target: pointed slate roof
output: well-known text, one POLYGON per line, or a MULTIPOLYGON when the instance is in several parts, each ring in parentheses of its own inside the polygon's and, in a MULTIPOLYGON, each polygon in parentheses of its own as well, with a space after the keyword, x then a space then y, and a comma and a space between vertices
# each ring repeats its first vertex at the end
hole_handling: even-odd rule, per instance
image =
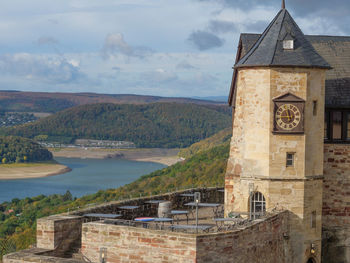
POLYGON ((287 10, 283 8, 280 11, 247 54, 237 62, 234 68, 263 66, 274 67, 280 66, 287 67, 305 67, 322 68, 331 69, 330 65, 317 53, 298 26, 287 10), (283 50, 283 39, 289 39, 292 37, 294 40, 294 50, 283 50))

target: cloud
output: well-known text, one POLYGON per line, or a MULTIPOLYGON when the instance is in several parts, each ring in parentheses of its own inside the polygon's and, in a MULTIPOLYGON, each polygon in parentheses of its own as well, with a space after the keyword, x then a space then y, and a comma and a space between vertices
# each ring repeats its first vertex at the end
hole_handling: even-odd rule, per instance
POLYGON ((113 57, 117 55, 117 54, 121 54, 127 57, 134 57, 142 59, 152 54, 153 52, 150 48, 144 47, 138 47, 129 45, 125 40, 123 34, 117 33, 119 34, 108 34, 105 39, 104 45, 102 51, 102 56, 104 59, 108 59, 113 57))
MULTIPOLYGON (((263 2, 265 6, 273 6, 273 5, 270 0, 268 4, 266 1, 256 0, 249 0, 251 1, 245 0, 198 0, 196 1, 203 2, 211 2, 216 3, 226 8, 238 8, 242 9, 247 10, 247 8, 258 7, 256 6, 261 6, 262 1, 263 2)), ((281 0, 274 0, 275 4, 278 1, 281 6, 281 0)))
POLYGON ((19 77, 23 77, 28 80, 35 79, 52 83, 65 83, 74 82, 79 80, 85 76, 80 72, 80 71, 75 62, 73 63, 63 59, 62 58, 52 57, 39 56, 26 53, 18 53, 14 54, 6 54, 0 56, 0 70, 1 74, 10 75, 19 77))
POLYGON ((322 13, 329 17, 335 17, 337 18, 350 15, 350 2, 347 0, 320 1, 318 0, 306 0, 308 1, 300 0, 296 0, 292 1, 287 1, 287 8, 291 8, 296 11, 296 15, 309 15, 312 13, 322 13))
POLYGON ((252 23, 247 23, 244 25, 242 26, 244 27, 246 32, 262 33, 266 28, 268 26, 269 22, 260 20, 259 21, 251 22, 252 23))
POLYGON ((195 67, 186 61, 181 61, 180 63, 176 65, 176 68, 179 69, 184 69, 188 70, 195 69, 197 68, 195 67))
POLYGON ((209 23, 209 27, 208 27, 211 32, 221 33, 238 32, 240 32, 239 31, 235 23, 229 21, 219 20, 211 20, 209 23))
POLYGON ((38 45, 55 45, 59 43, 59 41, 53 37, 49 36, 43 36, 39 38, 38 39, 36 42, 38 45))
POLYGON ((188 41, 192 42, 197 49, 201 50, 207 50, 209 49, 223 46, 224 42, 224 40, 209 32, 198 30, 196 31, 191 33, 189 37, 188 36, 188 41))
MULTIPOLYGON (((332 34, 338 34, 340 29, 347 34, 349 34, 350 12, 350 1, 346 0, 335 0, 331 1, 321 0, 295 0, 293 1, 286 1, 286 8, 292 13, 295 18, 308 18, 309 23, 315 23, 314 18, 322 18, 329 21, 333 25, 337 25, 338 30, 332 34), (339 19, 340 16, 343 19, 339 19)), ((281 6, 281 0, 271 0, 267 1, 255 0, 195 0, 198 2, 214 3, 220 7, 218 13, 223 12, 228 9, 235 10, 240 10, 245 12, 253 10, 264 10, 274 9, 277 11, 281 6)), ((328 32, 327 27, 323 27, 321 32, 318 33, 328 32)), ((249 23, 248 19, 245 23, 249 23)))
POLYGON ((162 68, 159 68, 153 71, 146 72, 142 74, 142 79, 147 82, 151 84, 164 83, 168 82, 172 82, 178 79, 178 77, 175 73, 171 72, 168 71, 162 68))

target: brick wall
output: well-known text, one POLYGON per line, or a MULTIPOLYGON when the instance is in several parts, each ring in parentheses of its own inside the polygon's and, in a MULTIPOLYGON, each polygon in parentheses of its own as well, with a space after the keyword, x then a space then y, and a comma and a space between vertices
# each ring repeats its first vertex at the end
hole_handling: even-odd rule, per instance
POLYGON ((345 225, 350 227, 350 145, 338 144, 325 144, 324 151, 324 176, 323 199, 323 225, 327 227, 345 225))
POLYGON ((323 195, 323 216, 322 220, 323 224, 323 262, 350 262, 350 145, 344 144, 324 144, 324 172, 323 195))
POLYGON ((44 218, 38 219, 37 224, 37 246, 38 248, 54 250, 51 255, 59 256, 63 256, 71 251, 72 249, 80 247, 81 243, 81 228, 83 219, 79 216, 52 216, 44 218))
POLYGON ((82 242, 82 254, 87 258, 93 262, 99 262, 99 251, 101 247, 107 248, 107 263, 128 262, 150 262, 154 263, 161 262, 196 262, 196 239, 195 235, 188 235, 184 234, 130 227, 124 226, 110 225, 99 223, 87 223, 83 225, 82 242))
POLYGON ((289 216, 287 211, 255 224, 244 229, 232 232, 213 234, 201 236, 198 237, 197 250, 197 262, 210 262, 214 263, 218 262, 253 262, 280 263, 289 262, 290 257, 289 240, 283 237, 284 233, 288 235, 288 228, 289 216))
POLYGON ((87 223, 83 225, 82 244, 82 252, 85 257, 94 262, 98 262, 99 258, 99 252, 101 247, 107 248, 107 262, 113 263, 120 262, 143 262, 156 263, 160 262, 164 263, 169 262, 195 262, 199 263, 210 262, 255 262, 281 263, 287 262, 290 257, 289 239, 284 238, 284 234, 289 235, 288 229, 289 217, 289 212, 284 212, 271 217, 238 230, 222 233, 212 233, 199 235, 161 231, 123 226, 110 225, 99 223, 87 223))

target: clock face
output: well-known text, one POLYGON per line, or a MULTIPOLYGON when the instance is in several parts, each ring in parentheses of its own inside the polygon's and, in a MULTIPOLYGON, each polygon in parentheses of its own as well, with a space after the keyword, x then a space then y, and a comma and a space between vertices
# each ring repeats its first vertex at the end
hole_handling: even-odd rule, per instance
POLYGON ((296 106, 292 104, 281 104, 277 109, 275 115, 275 119, 277 126, 283 130, 288 131, 290 131, 296 128, 299 124, 301 120, 301 113, 297 106, 296 106))

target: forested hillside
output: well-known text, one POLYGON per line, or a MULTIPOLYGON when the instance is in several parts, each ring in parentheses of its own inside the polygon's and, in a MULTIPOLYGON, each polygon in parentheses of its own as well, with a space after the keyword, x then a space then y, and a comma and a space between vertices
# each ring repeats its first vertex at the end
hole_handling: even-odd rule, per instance
POLYGON ((52 154, 48 150, 41 146, 37 143, 29 139, 13 136, 0 136, 0 160, 2 164, 16 163, 27 162, 34 162, 49 161, 53 159, 52 154))
POLYGON ((106 140, 129 141, 134 143, 138 147, 159 147, 163 148, 186 147, 196 142, 206 138, 225 128, 230 126, 231 120, 230 107, 210 106, 209 107, 193 104, 163 103, 154 103, 152 104, 139 105, 125 104, 93 104, 80 106, 68 109, 32 123, 12 128, 3 129, 2 134, 11 134, 29 138, 34 138, 37 136, 52 141, 67 143, 72 142, 78 138, 106 140))
POLYGON ((205 151, 209 149, 220 145, 229 143, 232 135, 232 129, 233 128, 229 127, 205 139, 193 144, 189 147, 180 150, 179 155, 178 153, 179 156, 187 159, 195 154, 205 151))
POLYGON ((166 168, 144 176, 132 183, 116 189, 112 189, 104 191, 100 191, 95 194, 85 196, 74 200, 69 192, 64 195, 54 195, 47 197, 42 195, 34 198, 14 199, 10 202, 6 202, 0 205, 0 238, 0 242, 6 238, 11 236, 11 241, 17 249, 22 249, 35 242, 35 235, 36 219, 42 217, 63 212, 85 206, 90 203, 99 203, 113 200, 126 199, 132 197, 136 197, 168 192, 178 189, 207 186, 223 186, 227 160, 229 152, 229 144, 225 143, 194 155, 187 160, 166 168))

